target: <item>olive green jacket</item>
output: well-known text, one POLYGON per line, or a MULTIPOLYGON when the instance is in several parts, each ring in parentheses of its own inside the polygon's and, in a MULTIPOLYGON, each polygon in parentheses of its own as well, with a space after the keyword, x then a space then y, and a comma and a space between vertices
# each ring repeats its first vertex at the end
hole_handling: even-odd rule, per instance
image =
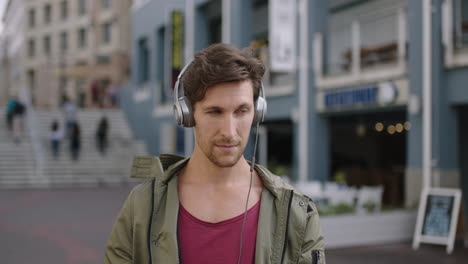
MULTIPOLYGON (((184 167, 188 159, 172 155, 162 155, 158 157, 136 157, 133 162, 132 177, 151 178, 146 182, 138 185, 132 190, 124 204, 117 218, 107 244, 105 255, 105 263, 117 264, 122 263, 133 263, 137 264, 146 263, 182 263, 178 249, 177 228, 179 205, 177 189, 177 176, 180 169, 184 167)), ((262 179, 264 186, 261 196, 261 201, 255 253, 255 263, 270 263, 274 264, 287 263, 325 263, 324 244, 319 222, 319 216, 315 205, 310 198, 302 194, 263 167, 256 164, 255 169, 262 179)))

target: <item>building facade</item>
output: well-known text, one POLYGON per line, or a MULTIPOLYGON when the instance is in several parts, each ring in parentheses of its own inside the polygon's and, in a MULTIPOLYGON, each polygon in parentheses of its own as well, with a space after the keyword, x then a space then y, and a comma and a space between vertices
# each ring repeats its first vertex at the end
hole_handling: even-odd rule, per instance
MULTIPOLYGON (((6 56, 6 44, 2 34, 1 36, 0 34, 0 80, 7 80, 9 76, 8 75, 8 68, 6 56)), ((9 95, 9 88, 5 83, 1 86, 3 87, 0 91, 0 105, 4 105, 7 103, 9 95)), ((9 82, 4 82, 7 83, 9 82)))
POLYGON ((25 45, 24 38, 24 34, 25 30, 24 25, 24 14, 25 0, 19 0, 17 1, 9 1, 7 2, 4 14, 2 18, 4 27, 0 37, 2 45, 2 62, 0 65, 2 74, 5 77, 0 84, 0 92, 8 97, 11 96, 17 96, 18 92, 17 88, 25 79, 24 69, 23 67, 24 55, 22 51, 25 45), (14 61, 18 63, 11 63, 14 61))
POLYGON ((37 107, 55 107, 61 104, 65 95, 83 106, 92 104, 90 87, 95 83, 101 86, 101 93, 106 93, 106 87, 124 85, 130 72, 128 51, 130 47, 130 14, 131 0, 120 1, 110 0, 91 1, 84 0, 10 0, 5 11, 4 33, 7 43, 8 61, 12 78, 10 89, 28 88, 32 103, 37 107))
POLYGON ((356 186, 383 186, 383 206, 390 208, 416 208, 423 182, 424 157, 430 157, 430 186, 462 188, 464 195, 464 205, 468 204, 468 141, 465 136, 468 132, 468 58, 468 0, 431 0, 430 23, 423 23, 425 1, 347 0, 314 1, 222 0, 191 0, 172 2, 157 0, 136 2, 133 8, 132 66, 134 70, 130 87, 123 92, 124 106, 137 136, 146 141, 151 153, 155 155, 166 152, 190 155, 193 145, 192 130, 177 127, 172 116, 172 89, 178 72, 193 56, 195 52, 217 42, 230 43, 240 48, 251 46, 268 67, 264 82, 268 104, 267 119, 260 128, 259 161, 280 175, 288 175, 294 182, 319 181, 339 181, 356 186), (427 131, 423 116, 427 86, 432 94, 429 104, 431 125, 429 141, 423 144, 427 131), (279 23, 277 18, 289 16, 294 19, 279 23), (424 29, 431 34, 429 40, 424 42, 424 29), (430 57, 422 53, 428 48, 430 57))

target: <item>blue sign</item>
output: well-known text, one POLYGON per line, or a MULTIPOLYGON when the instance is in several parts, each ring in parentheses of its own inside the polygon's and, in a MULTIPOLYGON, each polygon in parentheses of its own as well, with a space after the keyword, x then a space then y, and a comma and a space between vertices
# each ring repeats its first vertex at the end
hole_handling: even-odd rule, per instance
POLYGON ((349 90, 329 92, 325 93, 325 108, 342 107, 347 107, 357 105, 363 105, 376 104, 378 99, 378 87, 368 87, 366 88, 362 88, 349 90))

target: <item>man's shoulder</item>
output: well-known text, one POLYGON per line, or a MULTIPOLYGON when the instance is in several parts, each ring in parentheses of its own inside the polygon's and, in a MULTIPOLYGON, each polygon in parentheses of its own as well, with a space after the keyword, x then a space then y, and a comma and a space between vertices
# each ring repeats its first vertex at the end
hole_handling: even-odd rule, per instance
POLYGON ((149 202, 151 201, 152 193, 154 189, 155 179, 148 179, 143 182, 138 184, 133 187, 129 194, 127 199, 131 202, 132 206, 137 206, 138 204, 142 204, 144 201, 149 202))
POLYGON ((162 154, 159 156, 135 156, 133 160, 131 171, 131 178, 157 178, 163 176, 165 172, 178 164, 187 159, 181 156, 169 154, 162 154))
POLYGON ((283 177, 276 175, 266 168, 258 165, 256 166, 262 173, 264 182, 267 186, 267 188, 272 189, 278 191, 293 191, 294 194, 301 196, 305 196, 303 193, 290 183, 289 184, 289 179, 284 176, 283 177))
POLYGON ((132 195, 137 195, 143 193, 147 193, 151 191, 154 185, 155 181, 155 179, 148 179, 138 184, 133 187, 130 193, 132 195))

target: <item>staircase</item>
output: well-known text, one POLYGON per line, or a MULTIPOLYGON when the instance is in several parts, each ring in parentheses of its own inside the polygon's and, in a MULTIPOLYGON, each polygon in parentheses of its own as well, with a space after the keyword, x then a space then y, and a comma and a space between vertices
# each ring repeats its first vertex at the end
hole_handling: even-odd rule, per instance
POLYGON ((26 122, 24 122, 24 126, 25 130, 21 139, 19 142, 14 142, 12 133, 7 130, 6 118, 4 109, 0 109, 0 186, 19 186, 26 182, 28 182, 34 178, 36 165, 31 140, 28 133, 27 134, 26 122))
MULTIPOLYGON (((62 139, 60 150, 59 158, 53 158, 50 145, 50 128, 53 120, 58 120, 61 130, 65 128, 63 111, 58 110, 34 110, 35 122, 38 135, 35 140, 39 141, 41 157, 39 162, 34 160, 30 144, 26 141, 22 142, 24 146, 20 155, 24 155, 23 159, 16 160, 12 156, 10 163, 2 164, 0 175, 0 188, 27 187, 86 186, 94 186, 104 184, 126 183, 134 180, 129 178, 132 159, 136 155, 146 155, 145 146, 141 142, 134 140, 125 118, 121 110, 78 110, 77 117, 81 132, 81 150, 78 160, 72 159, 67 138, 62 139), (106 153, 101 155, 96 146, 95 135, 97 125, 102 116, 106 116, 109 122, 108 145, 106 153), (16 173, 9 172, 15 168, 23 168, 16 173), (15 183, 9 180, 13 175, 17 175, 15 183), (41 169, 35 171, 34 166, 40 163, 41 169), (22 164, 32 164, 30 170, 26 171, 27 167, 22 164), (25 163, 26 158, 29 163, 25 163)), ((0 155, 4 155, 3 146, 0 145, 0 155)), ((4 119, 1 126, 5 126, 4 119)), ((14 146, 14 142, 9 144, 14 146)), ((5 132, 6 128, 1 130, 5 132)))

